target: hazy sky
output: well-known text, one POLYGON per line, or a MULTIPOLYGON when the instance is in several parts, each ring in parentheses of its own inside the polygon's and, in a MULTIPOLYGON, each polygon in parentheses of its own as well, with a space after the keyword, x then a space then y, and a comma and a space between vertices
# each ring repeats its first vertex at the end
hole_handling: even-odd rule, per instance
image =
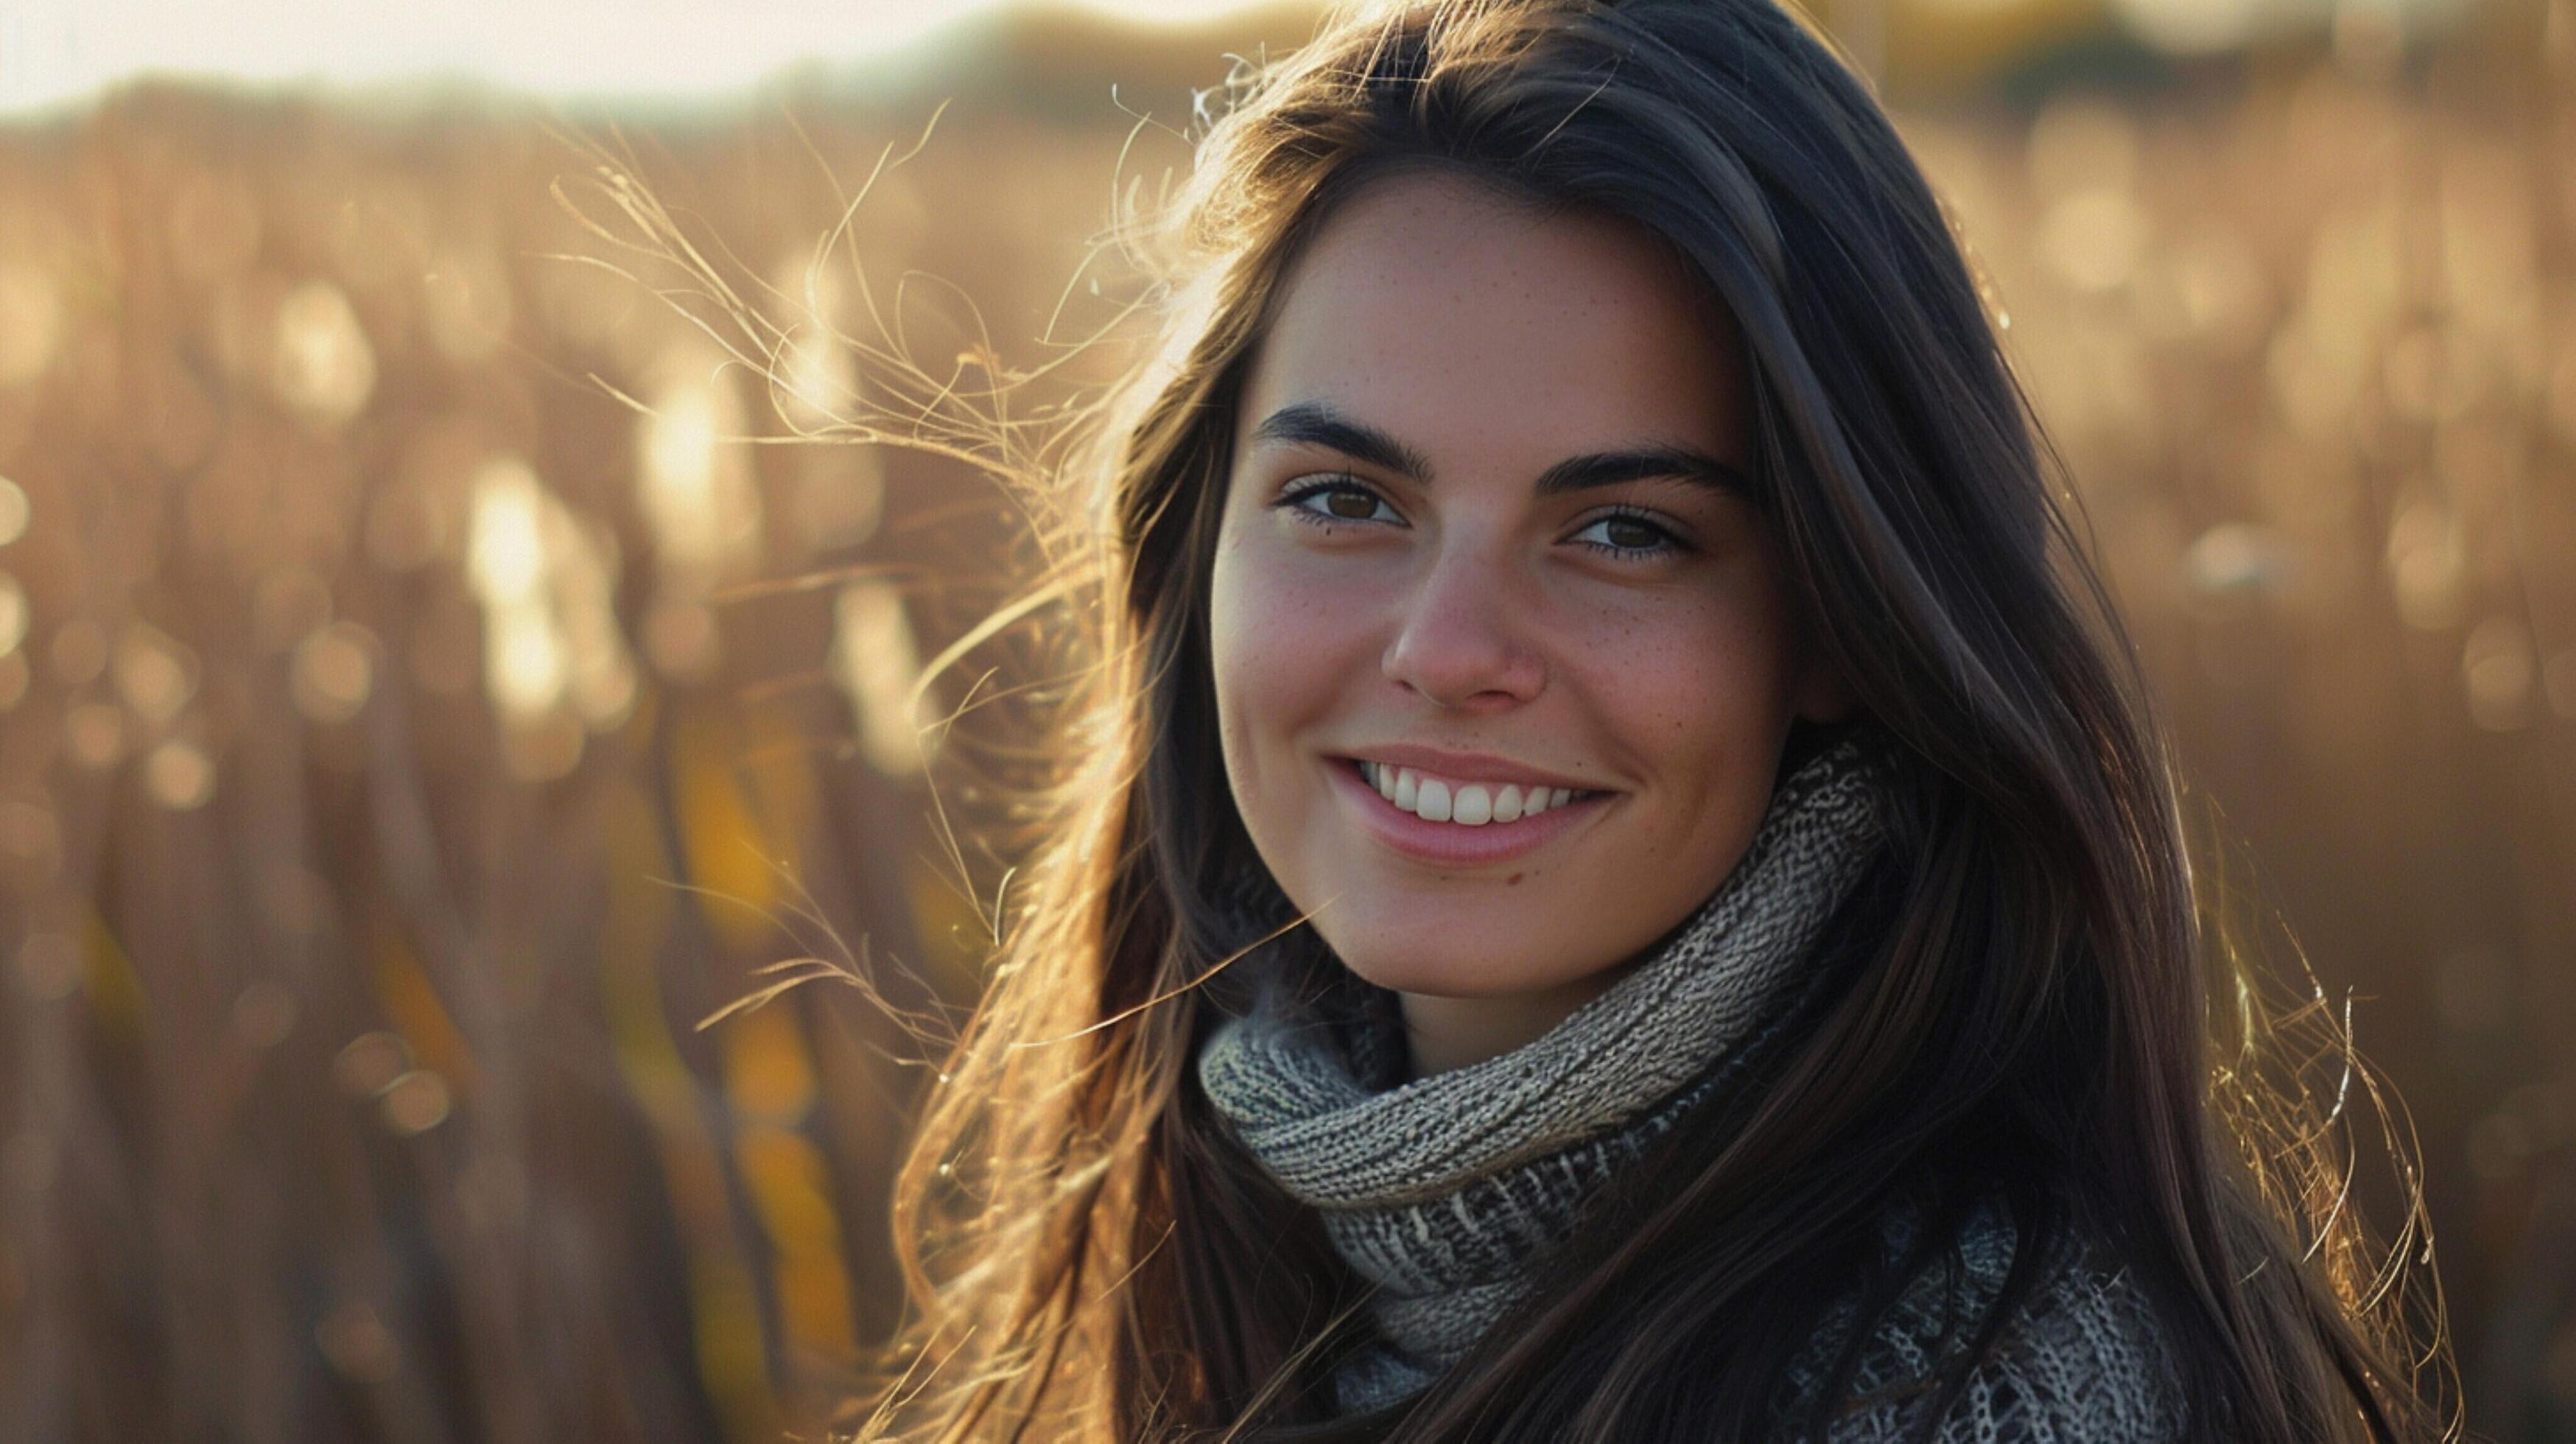
MULTIPOLYGON (((145 74, 223 77, 238 81, 358 82, 459 75, 552 96, 707 96, 733 91, 803 59, 844 60, 868 55, 1008 0, 0 0, 0 115, 23 114, 78 101, 108 84, 145 74)), ((2410 28, 2444 25, 2477 0, 2076 0, 2103 8, 2137 38, 2157 48, 2186 52, 2226 49, 2278 31, 2322 28, 2340 18, 2382 17, 2410 28)), ((1934 19, 1990 17, 1996 11, 2064 6, 2065 0, 1803 0, 1828 14, 1909 5, 1934 19)), ((1244 7, 1249 0, 1049 0, 1133 18, 1187 19, 1244 7)))
MULTIPOLYGON (((321 79, 346 82, 458 73, 549 94, 701 94, 733 89, 804 57, 843 59, 885 48, 1002 0, 161 0, 0 0, 0 112, 25 112, 83 98, 107 83, 149 73, 269 80, 321 79)), ((1184 18, 1236 8, 1243 0, 1082 0, 1091 9, 1133 17, 1184 18)))

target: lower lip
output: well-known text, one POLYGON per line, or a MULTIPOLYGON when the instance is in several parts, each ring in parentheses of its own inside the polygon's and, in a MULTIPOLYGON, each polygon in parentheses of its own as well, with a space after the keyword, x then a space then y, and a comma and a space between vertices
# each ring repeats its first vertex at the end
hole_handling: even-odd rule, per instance
POLYGON ((1358 811, 1367 830, 1390 849, 1416 860, 1451 867, 1492 865, 1521 859, 1572 827, 1577 827, 1617 795, 1604 793, 1577 799, 1510 822, 1490 822, 1480 826, 1428 821, 1396 807, 1361 776, 1355 763, 1334 757, 1325 761, 1336 785, 1358 811))

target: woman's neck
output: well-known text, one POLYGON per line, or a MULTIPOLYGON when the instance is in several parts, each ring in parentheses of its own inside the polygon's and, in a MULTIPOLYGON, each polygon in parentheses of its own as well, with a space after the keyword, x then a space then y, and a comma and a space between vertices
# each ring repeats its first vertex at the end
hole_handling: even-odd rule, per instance
POLYGON ((1415 993, 1399 993, 1407 1047, 1407 1080, 1474 1064, 1523 1046, 1538 1039, 1643 961, 1641 956, 1545 991, 1486 997, 1454 997, 1415 993))

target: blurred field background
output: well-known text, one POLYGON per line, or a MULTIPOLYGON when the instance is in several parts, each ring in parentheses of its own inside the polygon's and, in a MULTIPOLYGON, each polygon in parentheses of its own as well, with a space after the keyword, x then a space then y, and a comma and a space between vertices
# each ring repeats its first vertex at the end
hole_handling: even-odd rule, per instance
MULTIPOLYGON (((819 1431, 900 1296, 884 1247, 887 1163, 923 1059, 974 992, 1014 834, 979 782, 1012 774, 1015 697, 1060 662, 1014 634, 977 644, 916 702, 914 681, 1037 564, 1012 503, 962 458, 836 437, 834 418, 906 412, 938 391, 1060 361, 993 419, 1037 425, 1124 358, 1120 339, 1075 348, 1131 279, 1094 241, 1117 191, 1184 169, 1195 94, 1312 23, 1294 6, 1156 28, 1057 11, 990 14, 865 62, 810 65, 729 102, 568 104, 457 84, 336 92, 145 81, 0 124, 0 1440, 752 1440, 819 1431), (678 236, 782 330, 747 329, 667 259, 678 236), (725 357, 776 342, 774 384, 725 357)), ((1986 271, 2015 356, 2057 438, 2192 772, 2209 864, 2236 908, 2278 918, 2412 1113, 2473 1427, 2501 1440, 2576 1440, 2576 413, 2576 0, 2266 6, 2251 0, 1840 0, 1819 16, 1881 81, 1986 271)))

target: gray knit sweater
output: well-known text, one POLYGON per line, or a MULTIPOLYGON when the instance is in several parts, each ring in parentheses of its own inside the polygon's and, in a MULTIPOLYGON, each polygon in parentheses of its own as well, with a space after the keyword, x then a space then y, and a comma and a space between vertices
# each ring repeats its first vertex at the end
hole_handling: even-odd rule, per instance
MULTIPOLYGON (((1735 1082, 1739 1065, 1789 1009, 1811 946, 1880 843, 1878 774, 1848 741, 1812 759, 1782 782, 1747 854, 1724 884, 1645 961, 1537 1041, 1486 1061, 1408 1081, 1393 995, 1374 989, 1362 1009, 1333 1011, 1266 986, 1246 1015, 1219 1024, 1198 1057, 1198 1078, 1214 1107, 1281 1187, 1317 1211, 1334 1248, 1375 1289, 1367 1305, 1373 1338, 1334 1378, 1340 1407, 1355 1413, 1403 1400, 1429 1385, 1522 1297, 1542 1253, 1572 1236, 1596 1191, 1692 1109, 1735 1082)), ((1932 1436, 1943 1444, 1996 1441, 2157 1440, 2180 1436, 2179 1390, 2144 1299, 2133 1283, 2073 1250, 2048 1262, 2043 1285, 2010 1322, 1997 1354, 1973 1375, 1932 1436)), ((1912 1438, 1958 1304, 1992 1298, 2012 1260, 2015 1233, 1999 1213, 1976 1214, 1949 1260, 1911 1283, 1864 1347, 1837 1440, 1912 1438)), ((1783 1386, 1784 1403, 1806 1397, 1851 1315, 1839 1308, 1783 1386)), ((1912 1221, 1892 1216, 1884 1225, 1892 1258, 1904 1248, 1912 1221)))

